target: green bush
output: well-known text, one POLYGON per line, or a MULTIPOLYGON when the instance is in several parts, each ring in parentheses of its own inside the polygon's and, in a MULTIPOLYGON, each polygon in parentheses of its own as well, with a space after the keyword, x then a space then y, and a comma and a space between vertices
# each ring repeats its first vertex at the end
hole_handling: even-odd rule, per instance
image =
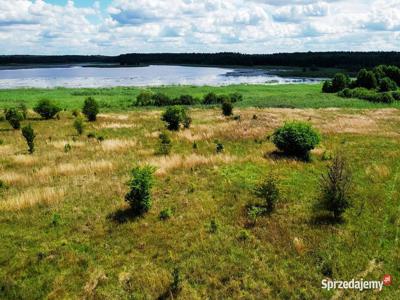
POLYGON ((350 88, 346 88, 342 90, 343 91, 338 92, 338 96, 344 98, 352 98, 353 96, 353 90, 350 89, 350 88))
POLYGON ((166 106, 171 105, 173 104, 173 100, 169 97, 166 95, 162 93, 157 93, 152 96, 153 101, 155 106, 166 106))
POLYGON ((161 119, 167 123, 167 127, 169 130, 173 130, 175 131, 179 130, 181 124, 190 126, 190 122, 189 121, 191 120, 186 111, 183 107, 179 106, 171 106, 166 109, 166 110, 162 115, 161 119))
POLYGON ((181 95, 179 98, 175 99, 175 104, 184 105, 194 105, 198 103, 198 100, 192 96, 190 95, 181 95))
POLYGON ((170 137, 168 133, 166 132, 161 132, 159 136, 159 145, 158 152, 156 153, 163 155, 167 155, 170 153, 171 149, 172 146, 170 137))
POLYGON ((400 101, 400 92, 398 91, 394 91, 393 93, 392 91, 392 96, 394 99, 395 100, 400 101))
POLYGON ((95 99, 91 97, 87 97, 89 98, 85 99, 82 111, 83 114, 87 117, 88 121, 96 121, 97 117, 97 115, 99 112, 99 106, 95 99))
POLYGON ((81 116, 80 115, 80 113, 78 109, 74 109, 72 112, 72 116, 77 117, 81 116))
POLYGON ((379 91, 381 92, 385 92, 394 91, 398 89, 396 82, 395 82, 388 77, 384 77, 380 82, 379 87, 379 91))
POLYGON ((215 93, 211 92, 207 94, 206 94, 203 99, 203 104, 209 105, 210 104, 217 104, 218 102, 218 97, 215 93))
POLYGON ((243 101, 243 95, 237 92, 229 94, 230 101, 233 103, 239 102, 243 101))
POLYGON ((34 151, 34 140, 36 136, 33 129, 30 124, 29 125, 22 128, 22 134, 26 141, 28 146, 28 150, 31 155, 34 151))
POLYGON ((358 87, 363 87, 369 89, 373 89, 377 88, 377 80, 374 72, 370 71, 368 71, 365 69, 361 69, 357 75, 357 79, 356 83, 358 87))
POLYGON ((346 75, 342 73, 337 73, 332 80, 332 91, 334 92, 338 92, 348 87, 348 86, 350 82, 350 78, 346 75))
POLYGON ((23 117, 21 113, 16 109, 15 108, 5 109, 5 118, 9 123, 12 127, 14 129, 20 129, 20 123, 23 119, 23 117))
POLYGON ((75 129, 79 135, 82 135, 84 131, 84 123, 82 118, 76 118, 73 124, 73 125, 75 129))
POLYGON ((309 151, 313 149, 319 144, 320 140, 320 135, 312 128, 310 124, 302 122, 292 121, 294 122, 287 122, 284 126, 279 128, 273 133, 272 140, 278 149, 289 155, 293 155, 299 157, 308 159, 309 155, 309 151))
POLYGON ((222 153, 224 150, 224 145, 222 143, 218 142, 216 142, 216 152, 218 153, 222 153))
POLYGON ((34 108, 34 111, 39 114, 42 118, 47 119, 45 120, 51 119, 59 112, 61 111, 61 108, 60 108, 49 100, 45 99, 44 100, 40 100, 34 108))
POLYGON ((392 95, 392 93, 387 92, 385 93, 381 93, 377 94, 374 102, 386 103, 389 104, 394 102, 395 100, 392 95))
POLYGON ((145 91, 140 92, 136 99, 136 103, 134 103, 138 106, 153 106, 154 104, 153 94, 154 95, 151 91, 143 90, 145 91))
POLYGON ((231 102, 230 101, 226 101, 222 103, 222 112, 224 116, 231 116, 233 113, 233 106, 231 102))
POLYGON ((27 105, 26 107, 25 103, 19 103, 17 107, 17 108, 21 113, 24 120, 28 119, 27 118, 28 112, 27 105))
POLYGON ((316 209, 326 211, 332 213, 335 219, 340 219, 345 210, 350 207, 351 188, 352 186, 351 174, 345 158, 338 153, 333 159, 327 170, 327 173, 322 175, 320 182, 320 188, 321 196, 316 205, 316 209))
POLYGON ((332 86, 332 81, 330 80, 326 80, 326 82, 325 80, 323 84, 322 91, 324 93, 332 93, 334 92, 332 86))
POLYGON ((128 184, 130 189, 130 191, 126 194, 125 199, 130 205, 131 209, 138 215, 142 214, 146 212, 151 208, 152 204, 151 195, 151 191, 153 184, 154 180, 153 178, 154 168, 150 166, 146 166, 142 167, 137 167, 133 169, 131 173, 132 177, 128 184))
POLYGON ((262 200, 262 203, 260 207, 264 210, 265 213, 271 213, 274 211, 277 201, 278 203, 279 197, 279 190, 277 184, 277 179, 272 175, 270 175, 267 177, 256 187, 255 191, 255 195, 262 200))
POLYGON ((167 209, 164 209, 160 212, 159 216, 160 220, 166 220, 172 217, 173 213, 172 209, 170 208, 165 208, 167 209))

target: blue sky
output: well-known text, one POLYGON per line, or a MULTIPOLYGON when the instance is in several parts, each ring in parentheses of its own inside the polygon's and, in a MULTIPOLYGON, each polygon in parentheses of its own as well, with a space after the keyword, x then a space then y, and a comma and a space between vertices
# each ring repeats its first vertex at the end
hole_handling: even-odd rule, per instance
POLYGON ((227 51, 250 53, 265 53, 307 51, 333 51, 338 50, 367 51, 371 50, 400 51, 400 0, 203 0, 101 0, 97 1, 81 0, 0 0, 0 54, 99 54, 112 55, 131 52, 211 52, 227 51))

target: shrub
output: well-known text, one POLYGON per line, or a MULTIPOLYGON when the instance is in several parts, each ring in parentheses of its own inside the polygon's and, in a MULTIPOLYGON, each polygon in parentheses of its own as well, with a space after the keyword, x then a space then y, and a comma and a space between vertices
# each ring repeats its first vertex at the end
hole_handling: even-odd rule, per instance
POLYGON ((104 141, 105 137, 104 139, 104 136, 101 135, 97 136, 97 139, 96 137, 97 141, 101 142, 104 141))
POLYGON ((170 218, 171 218, 172 214, 173 214, 173 212, 171 208, 167 208, 167 209, 162 210, 159 215, 160 220, 166 220, 170 218))
POLYGON ((73 124, 74 127, 79 135, 82 135, 84 131, 84 123, 82 119, 83 118, 76 118, 73 124))
POLYGON ((170 153, 172 145, 171 144, 171 140, 169 134, 166 132, 161 132, 159 136, 159 143, 158 154, 164 155, 168 155, 170 153))
POLYGON ((396 82, 395 82, 388 77, 384 77, 380 82, 379 87, 379 91, 381 92, 385 92, 394 91, 398 89, 396 82))
POLYGON ((34 111, 39 114, 42 118, 47 119, 45 120, 51 119, 59 112, 61 111, 61 108, 60 108, 50 101, 51 100, 43 99, 45 100, 40 100, 34 108, 34 111))
POLYGON ((176 103, 182 105, 193 105, 197 103, 197 99, 190 95, 182 95, 177 99, 175 101, 176 103))
POLYGON ((352 89, 346 88, 344 89, 338 93, 338 96, 344 98, 352 98, 353 96, 353 91, 351 90, 352 89))
POLYGON ((375 75, 374 72, 370 71, 368 71, 365 69, 361 69, 358 74, 357 77, 357 86, 359 87, 363 87, 369 89, 375 89, 377 86, 377 80, 375 75))
POLYGON ((388 92, 384 93, 376 94, 375 101, 376 102, 385 103, 389 104, 394 102, 395 100, 392 95, 391 93, 388 92))
POLYGON ((140 92, 136 99, 136 105, 139 106, 150 106, 154 105, 153 93, 150 91, 145 91, 147 90, 140 92))
POLYGON ((6 119, 12 127, 14 129, 20 129, 20 123, 23 119, 23 117, 21 113, 16 109, 15 108, 5 109, 5 117, 6 119))
POLYGON ((348 76, 342 73, 337 73, 332 80, 332 84, 331 87, 333 92, 339 92, 349 86, 350 80, 348 76))
POLYGON ((74 109, 72 112, 72 116, 77 117, 81 116, 80 115, 80 113, 78 109, 74 109))
POLYGON ((132 210, 137 214, 142 214, 146 212, 150 209, 152 204, 151 197, 151 189, 153 185, 153 178, 154 168, 150 166, 146 166, 142 167, 137 167, 132 170, 132 177, 128 184, 129 184, 130 191, 126 194, 125 199, 130 205, 132 210))
POLYGON ((324 81, 322 89, 323 94, 324 93, 333 93, 332 82, 331 80, 328 80, 324 81))
POLYGON ((64 152, 67 153, 72 149, 71 145, 68 143, 64 145, 64 152))
POLYGON ((28 119, 27 118, 28 111, 27 106, 23 103, 19 103, 21 104, 18 104, 17 108, 21 113, 24 120, 28 119))
POLYGON ((191 125, 192 121, 192 118, 190 116, 186 115, 184 118, 183 123, 183 125, 185 129, 189 129, 191 125))
POLYGON ((322 175, 320 182, 320 188, 321 196, 316 206, 317 209, 323 210, 332 213, 335 219, 340 219, 343 213, 350 205, 350 195, 352 182, 351 178, 351 174, 348 167, 346 159, 340 154, 336 154, 327 170, 326 174, 322 175))
POLYGON ((224 150, 224 145, 222 143, 218 142, 216 142, 216 152, 218 153, 222 153, 224 150))
POLYGON ((171 274, 173 279, 172 283, 170 285, 170 291, 172 295, 172 299, 178 295, 182 288, 182 280, 180 274, 180 272, 178 268, 174 268, 171 274))
POLYGON ((218 95, 217 99, 217 103, 220 104, 221 104, 225 102, 229 102, 231 101, 229 97, 230 96, 224 95, 218 95))
POLYGON ((24 137, 27 143, 28 147, 28 150, 31 155, 34 151, 34 140, 36 136, 33 129, 30 124, 29 125, 22 128, 22 134, 24 137))
POLYGON ((319 144, 320 140, 320 135, 312 128, 310 124, 302 122, 292 121, 294 122, 287 122, 284 126, 279 128, 273 133, 272 140, 278 149, 289 155, 293 155, 299 157, 308 159, 309 155, 309 151, 313 149, 319 144))
POLYGON ((400 101, 400 92, 396 91, 394 91, 393 93, 392 91, 392 96, 394 99, 395 100, 400 101))
POLYGON ((210 104, 214 104, 218 103, 218 97, 215 93, 211 92, 209 93, 208 94, 204 96, 203 100, 203 104, 209 105, 210 104))
POLYGON ((152 98, 155 106, 167 106, 173 104, 173 101, 166 95, 162 93, 158 93, 154 95, 153 94, 152 98))
POLYGON ((218 222, 213 218, 214 219, 211 219, 209 226, 209 232, 212 233, 217 233, 219 226, 218 222))
POLYGON ((87 97, 89 98, 85 99, 82 111, 83 114, 87 117, 88 121, 96 121, 97 117, 97 115, 99 112, 99 106, 95 99, 91 97, 87 97))
POLYGON ((254 192, 255 192, 255 195, 263 201, 261 207, 265 212, 266 213, 272 213, 279 198, 279 190, 277 184, 277 180, 274 176, 270 175, 262 181, 256 188, 254 192))
POLYGON ((230 101, 226 101, 222 103, 222 112, 224 116, 231 116, 233 113, 233 106, 231 102, 230 101))
POLYGON ((229 94, 230 101, 233 103, 239 102, 243 101, 243 95, 237 92, 229 94))
POLYGON ((245 229, 241 229, 243 230, 240 230, 238 237, 239 240, 241 241, 245 241, 249 239, 251 237, 249 232, 245 229))
POLYGON ((95 138, 96 137, 95 133, 91 132, 90 131, 87 135, 87 138, 92 139, 90 138, 95 138))
MULTIPOLYGON (((171 106, 166 109, 166 110, 162 115, 161 119, 167 123, 167 128, 170 130, 179 130, 180 126, 180 124, 183 124, 186 120, 186 124, 190 120, 184 108, 180 106, 171 106)), ((189 125, 190 127, 190 122, 189 125)))

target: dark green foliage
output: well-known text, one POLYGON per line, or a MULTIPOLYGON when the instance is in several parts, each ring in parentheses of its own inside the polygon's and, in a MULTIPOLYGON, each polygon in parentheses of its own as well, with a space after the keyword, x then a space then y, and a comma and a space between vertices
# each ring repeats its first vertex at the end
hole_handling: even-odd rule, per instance
POLYGON ((216 152, 218 153, 222 153, 224 150, 224 145, 222 143, 218 142, 216 142, 216 152))
POLYGON ((163 155, 167 155, 170 153, 171 149, 172 146, 170 137, 168 133, 166 132, 161 132, 159 136, 159 147, 157 153, 163 155))
POLYGON ((82 135, 84 131, 84 123, 82 118, 76 118, 73 124, 74 127, 79 135, 82 135))
POLYGON ((333 159, 327 170, 327 173, 322 175, 320 182, 320 188, 321 196, 316 206, 316 209, 330 212, 336 220, 342 217, 341 216, 350 205, 350 198, 352 183, 351 174, 345 158, 341 154, 337 154, 333 159))
MULTIPOLYGON (((344 89, 338 93, 338 96, 345 98, 352 98, 353 96, 353 90, 350 89, 350 88, 346 88, 344 89)), ((362 89, 364 89, 363 87, 362 89)), ((367 89, 366 91, 368 91, 367 89)))
POLYGON ((78 109, 74 109, 72 112, 72 116, 77 117, 79 117, 80 113, 78 109))
POLYGON ((7 189, 8 187, 6 183, 4 181, 0 180, 0 191, 4 189, 7 189))
POLYGON ((256 196, 262 200, 262 204, 257 206, 258 207, 262 209, 260 212, 271 213, 274 211, 277 201, 278 203, 280 193, 277 184, 277 179, 272 175, 270 175, 264 179, 256 188, 254 192, 256 196))
POLYGON ((130 191, 126 194, 125 199, 130 205, 132 210, 137 214, 140 215, 146 212, 150 209, 152 205, 151 196, 151 191, 153 184, 154 180, 153 178, 154 168, 150 166, 145 166, 143 167, 135 167, 131 173, 132 177, 128 184, 130 189, 130 191))
POLYGON ((387 93, 383 93, 377 94, 377 95, 374 102, 386 103, 389 104, 394 102, 395 100, 392 95, 392 93, 386 92, 387 93))
POLYGON ((376 76, 379 81, 386 77, 390 78, 393 81, 398 85, 396 86, 400 86, 400 68, 396 66, 390 65, 380 65, 376 67, 373 70, 376 76))
POLYGON ((233 106, 232 104, 229 100, 222 103, 222 111, 224 116, 231 116, 233 113, 233 106))
POLYGON ((171 208, 167 208, 163 210, 162 210, 159 215, 160 220, 166 220, 172 217, 173 213, 172 209, 171 208))
POLYGON ((392 91, 392 97, 395 99, 393 100, 400 101, 400 92, 398 91, 394 91, 393 93, 392 91))
POLYGON ((324 93, 335 93, 343 90, 349 86, 350 84, 350 78, 346 75, 342 73, 336 73, 332 80, 325 81, 323 85, 322 90, 324 93))
POLYGON ((183 124, 182 122, 184 128, 187 129, 189 129, 192 123, 192 118, 188 115, 186 115, 183 120, 183 124))
POLYGON ((59 112, 61 111, 61 108, 60 108, 49 100, 45 99, 44 100, 40 100, 34 108, 34 111, 39 114, 42 118, 47 119, 45 120, 51 119, 59 112))
POLYGON ((394 91, 398 89, 396 82, 395 82, 388 77, 385 77, 380 81, 379 86, 379 91, 381 92, 385 92, 394 91))
POLYGON ((71 151, 72 147, 69 143, 68 143, 64 145, 64 152, 67 153, 71 151))
POLYGON ((172 275, 173 280, 171 284, 170 285, 170 290, 173 296, 176 297, 181 290, 182 289, 181 284, 182 286, 182 280, 180 274, 180 272, 178 268, 174 268, 171 275, 172 275))
POLYGON ((212 233, 217 233, 219 226, 218 222, 213 218, 214 219, 211 219, 209 226, 209 232, 212 233))
POLYGON ((230 101, 233 103, 239 102, 243 101, 243 95, 237 92, 229 94, 230 101))
POLYGON ((23 119, 23 117, 21 113, 16 109, 15 108, 5 109, 5 117, 6 119, 12 127, 14 129, 20 129, 20 123, 23 119))
POLYGON ((150 91, 145 90, 141 92, 140 93, 136 99, 136 103, 134 103, 138 106, 153 106, 154 104, 153 93, 150 91))
POLYGON ((88 121, 96 121, 97 117, 97 115, 99 112, 99 106, 95 99, 91 97, 89 97, 85 99, 84 104, 82 109, 82 113, 87 117, 88 121))
POLYGON ((332 82, 331 80, 328 80, 324 81, 322 89, 323 94, 324 93, 333 93, 332 82))
POLYGON ((194 105, 198 103, 198 99, 197 99, 190 95, 181 95, 179 98, 175 99, 175 104, 184 105, 194 105))
POLYGON ((105 137, 104 139, 104 136, 101 135, 97 136, 97 139, 96 137, 97 141, 101 142, 104 141, 105 137))
POLYGON ((180 106, 171 106, 166 109, 166 110, 162 115, 161 119, 167 123, 167 129, 175 131, 179 130, 181 124, 183 125, 190 126, 191 119, 190 118, 187 114, 186 109, 180 106))
POLYGON ((29 125, 22 128, 22 134, 24 137, 27 143, 28 147, 28 150, 31 155, 34 151, 34 140, 36 136, 33 129, 30 124, 29 125))
POLYGON ((319 144, 320 140, 320 135, 312 128, 310 124, 302 122, 292 121, 294 122, 287 122, 284 126, 277 129, 272 136, 272 140, 278 149, 289 155, 293 155, 299 157, 308 159, 309 155, 309 151, 313 149, 319 144))
POLYGON ((88 138, 95 138, 96 137, 95 133, 91 132, 90 131, 87 135, 88 138))
POLYGON ((384 103, 391 103, 395 100, 393 96, 394 93, 379 93, 375 91, 366 89, 367 88, 356 88, 352 90, 350 89, 345 89, 342 91, 338 93, 338 96, 345 98, 354 98, 363 99, 371 102, 384 103))
POLYGON ((369 89, 373 89, 377 88, 378 83, 374 72, 370 71, 368 71, 365 69, 361 69, 357 75, 357 86, 359 87, 363 87, 369 89))
POLYGON ((172 105, 173 103, 172 99, 166 95, 162 93, 157 93, 152 96, 153 101, 155 106, 165 106, 172 105))
POLYGON ((27 118, 28 110, 26 105, 24 104, 26 103, 19 103, 17 107, 18 110, 20 111, 23 118, 25 121, 27 118))
POLYGON ((217 104, 218 102, 218 97, 215 93, 211 92, 207 94, 206 94, 203 99, 203 104, 209 105, 210 104, 217 104))

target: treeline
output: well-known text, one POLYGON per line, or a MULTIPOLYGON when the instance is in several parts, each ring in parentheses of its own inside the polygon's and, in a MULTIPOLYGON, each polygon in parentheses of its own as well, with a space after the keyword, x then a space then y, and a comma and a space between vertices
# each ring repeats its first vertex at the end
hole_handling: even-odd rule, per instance
POLYGON ((27 55, 9 56, 0 56, 0 65, 15 64, 47 64, 89 63, 114 63, 122 65, 137 65, 158 64, 177 65, 175 64, 228 66, 232 65, 243 66, 280 66, 303 67, 310 67, 345 68, 351 70, 357 70, 361 68, 370 68, 383 64, 400 66, 400 52, 320 52, 261 54, 246 54, 225 52, 223 53, 159 53, 141 54, 137 53, 114 56, 31 56, 27 55))

